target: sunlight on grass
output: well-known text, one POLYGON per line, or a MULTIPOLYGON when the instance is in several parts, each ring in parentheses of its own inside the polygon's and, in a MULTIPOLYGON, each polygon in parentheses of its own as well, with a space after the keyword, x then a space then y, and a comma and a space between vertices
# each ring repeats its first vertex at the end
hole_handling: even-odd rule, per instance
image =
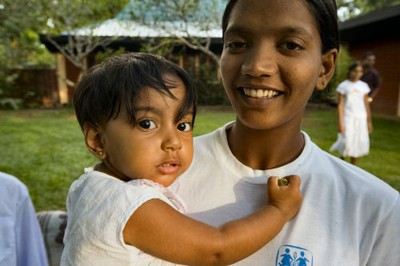
MULTIPOLYGON (((83 141, 83 136, 71 109, 64 109, 60 110, 35 110, 13 111, 0 111, 0 171, 6 172, 16 176, 24 182, 27 186, 37 211, 44 210, 65 209, 66 194, 71 183, 82 174, 84 168, 96 164, 96 159, 87 151, 83 141)), ((398 137, 400 130, 400 121, 379 117, 374 117, 374 132, 371 136, 371 151, 369 155, 360 159, 359 166, 382 178, 396 189, 400 191, 400 141, 398 137)), ((336 138, 337 126, 335 109, 313 109, 306 112, 303 128, 322 149, 327 150, 336 138)), ((236 115, 228 108, 205 109, 200 107, 198 113, 194 130, 194 135, 201 135, 211 131, 234 119, 236 115)))

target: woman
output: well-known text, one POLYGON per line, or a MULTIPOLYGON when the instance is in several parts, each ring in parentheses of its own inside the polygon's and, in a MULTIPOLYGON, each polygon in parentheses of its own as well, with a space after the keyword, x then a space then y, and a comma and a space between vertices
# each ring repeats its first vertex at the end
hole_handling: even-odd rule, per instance
POLYGON ((281 260, 289 256, 295 261, 300 257, 311 265, 399 265, 400 255, 397 249, 400 245, 400 208, 399 193, 376 177, 329 154, 317 147, 301 129, 302 117, 309 98, 314 90, 323 90, 333 76, 339 47, 339 39, 335 1, 247 0, 235 0, 228 3, 223 19, 223 30, 224 46, 221 58, 221 73, 225 90, 237 115, 236 120, 209 134, 195 139, 195 154, 191 168, 174 184, 174 188, 191 207, 191 216, 204 222, 217 226, 228 220, 245 216, 262 206, 265 176, 282 176, 293 174, 301 176, 304 201, 298 214, 266 247, 236 265, 284 265, 281 260))

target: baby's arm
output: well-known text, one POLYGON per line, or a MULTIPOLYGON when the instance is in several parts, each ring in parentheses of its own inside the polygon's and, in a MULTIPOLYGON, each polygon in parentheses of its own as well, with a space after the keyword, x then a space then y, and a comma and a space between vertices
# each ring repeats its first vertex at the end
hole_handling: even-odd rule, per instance
POLYGON ((244 218, 226 223, 219 228, 216 228, 192 219, 176 211, 166 203, 156 199, 148 201, 135 211, 128 221, 123 232, 125 242, 147 253, 164 260, 187 265, 224 265, 236 262, 250 255, 262 247, 278 234, 286 222, 293 218, 300 208, 302 197, 300 190, 300 178, 296 176, 288 176, 289 186, 278 186, 277 178, 271 177, 268 181, 268 204, 257 212, 244 218))

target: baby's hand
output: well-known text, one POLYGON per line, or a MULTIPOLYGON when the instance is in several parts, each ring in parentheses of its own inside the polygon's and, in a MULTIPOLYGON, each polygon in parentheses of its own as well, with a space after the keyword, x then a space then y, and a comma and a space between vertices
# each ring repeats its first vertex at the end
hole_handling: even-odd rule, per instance
POLYGON ((300 176, 290 175, 292 176, 287 176, 282 179, 278 179, 277 177, 270 177, 268 180, 268 203, 274 206, 280 210, 287 221, 291 220, 297 213, 300 208, 302 200, 302 195, 300 189, 300 176))

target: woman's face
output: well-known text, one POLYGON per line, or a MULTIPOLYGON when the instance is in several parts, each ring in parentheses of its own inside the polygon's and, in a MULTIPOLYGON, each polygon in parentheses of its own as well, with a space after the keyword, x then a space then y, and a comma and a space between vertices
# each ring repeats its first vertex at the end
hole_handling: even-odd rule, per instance
POLYGON ((224 37, 224 46, 221 58, 221 70, 223 83, 227 94, 237 115, 237 121, 252 129, 269 129, 286 125, 300 125, 305 106, 315 87, 324 88, 326 84, 320 78, 324 73, 323 56, 321 52, 321 41, 316 22, 306 1, 276 0, 239 0, 233 8, 224 37))

